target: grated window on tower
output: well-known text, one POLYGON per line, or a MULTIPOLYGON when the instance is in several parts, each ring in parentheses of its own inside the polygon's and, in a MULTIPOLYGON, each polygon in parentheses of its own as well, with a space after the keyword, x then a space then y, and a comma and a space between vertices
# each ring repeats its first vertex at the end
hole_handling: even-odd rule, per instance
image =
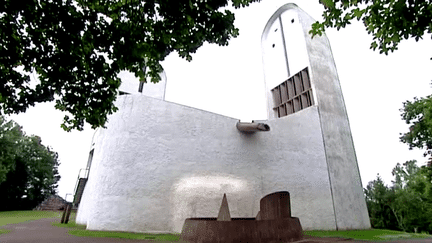
POLYGON ((280 118, 296 112, 311 106, 314 104, 312 90, 308 70, 307 66, 306 68, 294 75, 271 90, 273 97, 274 102, 274 106, 273 111, 275 112, 275 116, 280 118))

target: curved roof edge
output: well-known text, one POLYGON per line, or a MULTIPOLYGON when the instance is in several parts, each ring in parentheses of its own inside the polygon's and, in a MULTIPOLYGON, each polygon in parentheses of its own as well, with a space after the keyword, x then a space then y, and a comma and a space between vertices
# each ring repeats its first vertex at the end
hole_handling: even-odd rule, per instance
POLYGON ((261 36, 261 41, 267 32, 268 33, 273 22, 284 12, 288 10, 295 9, 300 9, 296 4, 292 3, 288 3, 283 5, 278 9, 277 9, 275 13, 271 16, 266 25, 261 36))

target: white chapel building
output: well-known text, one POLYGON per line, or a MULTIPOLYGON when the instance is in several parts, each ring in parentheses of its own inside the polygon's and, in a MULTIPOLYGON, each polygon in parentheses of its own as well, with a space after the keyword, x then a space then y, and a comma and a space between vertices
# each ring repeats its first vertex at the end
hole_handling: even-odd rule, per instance
POLYGON ((259 200, 265 195, 279 191, 289 191, 291 199, 291 210, 293 217, 299 217, 303 230, 327 230, 366 229, 371 227, 365 201, 350 128, 339 81, 329 42, 325 35, 311 38, 309 31, 314 20, 294 4, 285 4, 269 20, 262 35, 262 49, 267 99, 268 118, 251 124, 241 123, 236 119, 202 110, 165 101, 166 76, 162 74, 162 81, 157 84, 144 84, 143 92, 138 92, 138 85, 124 82, 115 105, 120 109, 109 117, 107 128, 97 130, 93 138, 88 179, 79 205, 76 222, 80 224, 86 224, 88 230, 103 230, 160 233, 180 233, 186 217, 217 217, 223 194, 227 195, 231 217, 255 217, 259 210, 259 200), (241 125, 252 128, 259 122, 270 130, 245 132, 241 125), (295 51, 302 54, 291 55, 295 51))

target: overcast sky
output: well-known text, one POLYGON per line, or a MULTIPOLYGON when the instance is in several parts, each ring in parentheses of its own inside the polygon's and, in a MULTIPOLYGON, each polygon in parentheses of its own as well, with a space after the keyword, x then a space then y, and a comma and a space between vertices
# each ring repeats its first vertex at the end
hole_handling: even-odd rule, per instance
MULTIPOLYGON (((400 109, 404 101, 431 94, 432 66, 432 49, 430 35, 418 42, 411 40, 402 41, 397 51, 388 55, 380 54, 369 49, 372 37, 368 35, 361 23, 355 23, 341 30, 330 29, 325 32, 329 38, 340 80, 350 123, 363 185, 376 178, 378 172, 389 186, 392 179, 391 170, 397 164, 416 158, 421 166, 426 163, 421 150, 408 150, 408 146, 399 142, 399 133, 407 131, 408 126, 401 120, 400 109)), ((317 20, 321 19, 323 9, 317 0, 286 1, 282 0, 264 0, 244 9, 236 10, 236 25, 240 30, 240 36, 232 40, 227 48, 207 44, 197 51, 190 63, 177 57, 177 53, 172 53, 163 63, 167 77, 166 100, 206 110, 247 121, 266 119, 265 97, 261 50, 261 35, 265 25, 272 14, 285 3, 293 2, 317 20)), ((73 193, 79 169, 86 167, 93 131, 87 126, 83 132, 75 131, 68 133, 59 128, 64 114, 54 109, 54 104, 44 103, 31 108, 24 114, 10 116, 20 124, 28 135, 33 134, 40 136, 44 145, 51 146, 59 155, 61 164, 59 170, 61 177, 58 190, 60 196, 64 197, 68 193, 73 193)))

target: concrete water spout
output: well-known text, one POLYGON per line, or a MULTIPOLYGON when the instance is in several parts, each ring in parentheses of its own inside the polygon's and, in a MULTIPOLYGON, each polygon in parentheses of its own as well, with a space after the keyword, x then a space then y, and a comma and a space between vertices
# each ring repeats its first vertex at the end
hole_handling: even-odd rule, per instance
POLYGON ((255 123, 253 120, 251 123, 247 122, 241 122, 239 121, 236 125, 237 129, 242 132, 251 132, 266 131, 270 131, 270 126, 264 123, 255 123))

